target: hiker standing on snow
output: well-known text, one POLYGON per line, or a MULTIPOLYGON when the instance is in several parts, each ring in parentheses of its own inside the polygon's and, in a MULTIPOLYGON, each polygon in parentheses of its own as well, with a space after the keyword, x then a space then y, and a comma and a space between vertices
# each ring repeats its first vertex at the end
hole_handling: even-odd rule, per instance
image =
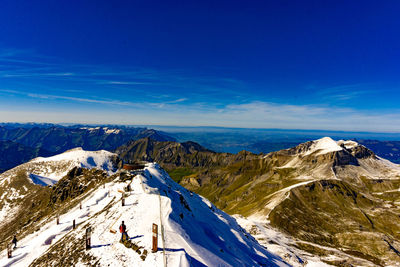
POLYGON ((17 239, 15 234, 12 240, 13 245, 14 243, 14 250, 17 246, 17 239))
POLYGON ((124 221, 122 221, 122 223, 119 228, 120 229, 121 237, 121 242, 122 242, 125 240, 123 239, 125 235, 126 240, 128 240, 128 236, 126 230, 126 224, 125 226, 124 221))

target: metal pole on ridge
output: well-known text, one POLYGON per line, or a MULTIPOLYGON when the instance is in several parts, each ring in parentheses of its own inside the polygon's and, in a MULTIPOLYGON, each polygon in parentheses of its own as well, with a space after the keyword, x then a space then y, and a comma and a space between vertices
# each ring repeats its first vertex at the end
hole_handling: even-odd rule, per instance
POLYGON ((86 241, 86 249, 90 249, 91 247, 91 231, 92 233, 91 227, 88 227, 86 230, 86 236, 85 234, 86 239, 85 237, 86 241))
POLYGON ((12 244, 11 243, 7 245, 7 254, 8 258, 12 258, 12 244))
POLYGON ((158 248, 158 225, 153 223, 152 228, 152 251, 153 253, 157 252, 158 248))

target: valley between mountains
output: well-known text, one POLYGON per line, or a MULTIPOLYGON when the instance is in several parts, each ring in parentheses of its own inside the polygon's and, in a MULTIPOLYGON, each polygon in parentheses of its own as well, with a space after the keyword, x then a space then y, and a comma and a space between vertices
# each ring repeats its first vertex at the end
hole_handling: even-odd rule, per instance
POLYGON ((180 143, 170 140, 156 140, 149 137, 130 141, 111 152, 75 149, 50 157, 37 158, 0 174, 0 225, 1 255, 0 266, 15 266, 88 266, 163 266, 166 262, 169 266, 400 266, 400 166, 377 156, 374 152, 354 141, 335 141, 328 137, 303 143, 295 147, 265 154, 255 154, 244 151, 234 154, 213 152, 193 142, 180 143), (164 242, 159 241, 159 251, 151 253, 151 223, 164 224, 164 242), (130 228, 131 245, 120 243, 118 234, 110 233, 109 228, 115 227, 123 219, 130 228), (15 252, 15 257, 7 260, 5 248, 15 233, 19 236, 21 245, 15 252), (82 244, 85 227, 93 228, 93 249, 85 250, 82 244), (130 171, 123 168, 124 164, 141 167, 130 171), (71 230, 72 219, 77 219, 78 227, 71 230), (121 207, 122 195, 128 204, 121 207), (62 226, 54 224, 58 215, 62 226))

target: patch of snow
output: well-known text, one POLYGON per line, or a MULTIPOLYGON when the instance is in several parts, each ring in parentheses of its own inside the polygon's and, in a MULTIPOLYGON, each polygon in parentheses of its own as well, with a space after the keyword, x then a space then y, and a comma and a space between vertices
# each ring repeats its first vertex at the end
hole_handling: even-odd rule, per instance
POLYGON ((104 129, 106 134, 116 134, 120 133, 121 130, 119 129, 111 129, 105 128, 107 129, 104 129))
POLYGON ((357 147, 359 144, 357 142, 349 140, 340 140, 337 142, 339 146, 344 145, 345 148, 347 149, 351 149, 357 147))
POLYGON ((97 131, 101 129, 106 133, 104 134, 116 134, 120 133, 121 130, 119 129, 111 129, 107 127, 81 127, 80 129, 84 130, 88 130, 89 132, 93 132, 97 131))
POLYGON ((249 232, 265 247, 270 251, 282 257, 286 261, 290 264, 295 267, 301 267, 305 266, 310 267, 318 266, 322 267, 331 266, 323 262, 320 258, 309 253, 301 250, 295 247, 295 242, 292 238, 277 230, 268 225, 262 217, 253 216, 246 218, 240 215, 235 215, 233 216, 241 226, 249 232))
POLYGON ((382 158, 378 156, 377 157, 382 164, 389 168, 394 170, 399 171, 399 175, 400 173, 400 165, 393 163, 390 161, 386 159, 382 158))
POLYGON ((29 174, 29 177, 33 183, 38 185, 45 186, 51 186, 57 183, 57 180, 55 180, 41 176, 33 174, 29 174))
POLYGON ((268 217, 271 211, 277 206, 290 196, 290 190, 300 186, 306 185, 315 181, 317 180, 306 180, 308 181, 301 182, 284 188, 278 191, 277 191, 267 197, 272 197, 268 203, 268 204, 264 207, 268 209, 268 213, 267 217, 268 217))

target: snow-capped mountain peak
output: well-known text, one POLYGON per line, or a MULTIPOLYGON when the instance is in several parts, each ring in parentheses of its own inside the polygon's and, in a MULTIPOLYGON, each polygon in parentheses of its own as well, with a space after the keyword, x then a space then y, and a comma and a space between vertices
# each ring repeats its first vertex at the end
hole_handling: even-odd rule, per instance
POLYGON ((343 150, 343 148, 335 141, 329 137, 325 137, 314 141, 312 141, 312 144, 306 152, 305 155, 309 155, 315 153, 318 155, 324 154, 337 151, 343 150))

